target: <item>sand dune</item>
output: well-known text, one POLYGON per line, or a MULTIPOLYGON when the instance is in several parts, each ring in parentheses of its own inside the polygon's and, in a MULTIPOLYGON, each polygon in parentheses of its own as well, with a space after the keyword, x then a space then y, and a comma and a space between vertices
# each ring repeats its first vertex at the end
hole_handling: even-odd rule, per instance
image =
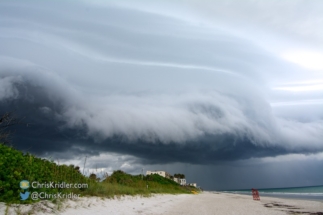
POLYGON ((151 215, 157 215, 161 214, 170 215, 189 214, 187 215, 216 214, 224 215, 233 214, 241 215, 278 214, 309 214, 313 215, 323 214, 323 202, 287 199, 282 199, 267 197, 261 197, 261 201, 254 201, 251 196, 224 193, 206 192, 196 195, 155 195, 149 198, 135 197, 128 196, 114 199, 104 199, 96 197, 84 197, 77 200, 70 200, 57 204, 53 204, 47 201, 43 201, 32 205, 12 205, 8 207, 3 203, 0 204, 0 214, 27 214, 31 212, 38 215, 42 214, 85 215, 89 214, 94 215, 106 214, 121 215, 130 215, 134 214, 151 215))

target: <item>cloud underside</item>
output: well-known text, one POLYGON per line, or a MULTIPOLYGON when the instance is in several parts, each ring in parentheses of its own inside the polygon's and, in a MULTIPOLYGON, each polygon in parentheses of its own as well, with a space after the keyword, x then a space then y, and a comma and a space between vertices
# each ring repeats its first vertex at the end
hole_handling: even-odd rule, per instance
POLYGON ((94 98, 84 96, 57 77, 47 78, 37 74, 41 81, 37 85, 32 77, 32 73, 28 74, 29 80, 20 75, 14 76, 7 76, 1 80, 7 88, 2 95, 1 110, 15 111, 18 117, 23 117, 28 126, 17 128, 14 142, 17 147, 26 150, 30 150, 40 155, 47 155, 51 153, 61 153, 62 157, 86 155, 98 155, 105 152, 112 152, 131 155, 139 158, 139 162, 160 164, 164 163, 181 162, 196 164, 208 164, 223 161, 227 161, 274 156, 292 153, 315 153, 321 151, 322 125, 321 121, 311 122, 300 122, 276 117, 272 114, 270 106, 260 98, 251 98, 246 95, 231 95, 212 90, 200 92, 196 91, 189 93, 179 93, 175 96, 171 94, 152 94, 130 95, 115 94, 94 98))

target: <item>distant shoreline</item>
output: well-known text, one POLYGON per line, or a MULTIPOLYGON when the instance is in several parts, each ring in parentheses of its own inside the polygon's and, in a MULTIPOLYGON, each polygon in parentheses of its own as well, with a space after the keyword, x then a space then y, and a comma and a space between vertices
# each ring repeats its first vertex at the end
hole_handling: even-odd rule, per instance
MULTIPOLYGON (((260 191, 259 193, 260 197, 271 197, 275 198, 292 199, 307 200, 312 201, 316 201, 323 202, 323 195, 309 194, 301 194, 283 193, 264 193, 260 191)), ((249 193, 237 192, 219 191, 210 191, 213 192, 218 192, 234 194, 250 196, 252 198, 251 192, 249 193)))

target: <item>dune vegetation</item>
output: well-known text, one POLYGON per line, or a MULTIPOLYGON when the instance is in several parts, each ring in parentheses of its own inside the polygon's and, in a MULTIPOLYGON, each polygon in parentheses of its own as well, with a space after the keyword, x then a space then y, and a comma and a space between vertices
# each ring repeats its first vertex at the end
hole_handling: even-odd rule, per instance
POLYGON ((105 178, 97 178, 95 174, 92 174, 88 177, 82 174, 79 167, 72 165, 59 165, 53 161, 42 159, 28 153, 24 153, 4 144, 0 144, 0 202, 17 203, 30 203, 35 201, 29 198, 25 201, 20 200, 20 193, 25 191, 20 188, 20 181, 27 180, 30 182, 36 181, 41 184, 50 182, 71 184, 87 184, 88 188, 53 188, 44 186, 43 188, 33 188, 31 185, 28 189, 28 192, 46 192, 47 194, 64 193, 69 193, 80 194, 80 196, 97 196, 110 198, 115 196, 128 195, 136 195, 149 196, 154 193, 166 193, 170 194, 189 193, 196 192, 197 188, 186 186, 181 186, 172 180, 156 175, 131 175, 119 170, 115 171, 109 177, 106 173, 105 178))

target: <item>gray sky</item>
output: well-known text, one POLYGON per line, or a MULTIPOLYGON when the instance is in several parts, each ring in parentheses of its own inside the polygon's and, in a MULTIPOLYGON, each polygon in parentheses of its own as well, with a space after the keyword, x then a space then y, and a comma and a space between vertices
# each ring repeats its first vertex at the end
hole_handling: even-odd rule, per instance
POLYGON ((19 117, 24 117, 29 126, 16 129, 13 143, 17 148, 65 163, 72 163, 82 166, 85 155, 89 157, 87 166, 88 172, 97 168, 110 172, 119 168, 138 175, 142 168, 146 170, 160 169, 173 173, 180 172, 186 174, 188 181, 196 182, 206 189, 230 189, 258 187, 298 186, 322 184, 323 148, 323 30, 323 1, 317 1, 160 1, 136 1, 1 1, 0 7, 0 108, 2 112, 14 110, 19 117))

